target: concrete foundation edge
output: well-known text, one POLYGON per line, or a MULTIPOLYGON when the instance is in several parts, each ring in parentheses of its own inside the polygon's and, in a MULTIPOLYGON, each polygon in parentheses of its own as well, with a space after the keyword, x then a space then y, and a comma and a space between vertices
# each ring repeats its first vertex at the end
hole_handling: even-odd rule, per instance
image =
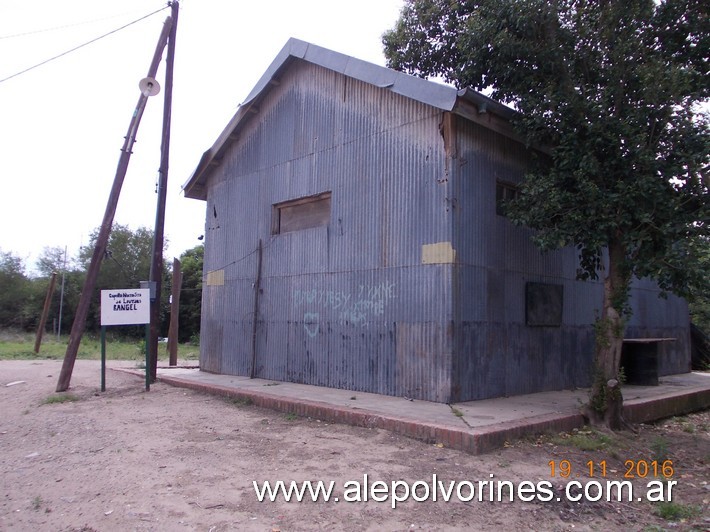
POLYGON ((474 454, 484 453, 503 447, 508 442, 530 435, 553 431, 567 431, 584 426, 584 417, 578 413, 553 414, 529 418, 524 421, 515 421, 477 429, 457 429, 452 427, 387 416, 363 410, 356 410, 312 401, 291 399, 211 384, 209 385, 162 376, 158 380, 171 385, 233 399, 248 400, 256 406, 326 421, 370 428, 379 428, 431 444, 442 444, 446 447, 474 454))
MULTIPOLYGON (((167 376, 160 376, 158 380, 170 385, 227 398, 250 401, 253 405, 299 416, 362 427, 382 429, 431 444, 442 444, 446 447, 474 454, 486 453, 503 447, 509 442, 544 433, 567 432, 585 426, 585 418, 578 412, 572 411, 541 415, 523 420, 500 423, 488 427, 458 428, 380 414, 369 411, 353 409, 309 400, 287 398, 212 384, 204 384, 167 376)), ((710 408, 710 388, 672 394, 649 400, 628 400, 624 406, 624 417, 631 423, 643 423, 710 408)), ((139 372, 127 371, 135 374, 139 372)))

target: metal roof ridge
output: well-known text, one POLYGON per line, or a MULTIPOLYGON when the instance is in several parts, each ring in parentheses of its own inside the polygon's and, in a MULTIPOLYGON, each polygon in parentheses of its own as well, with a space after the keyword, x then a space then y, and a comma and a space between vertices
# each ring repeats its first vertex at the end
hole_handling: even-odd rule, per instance
POLYGON ((454 87, 414 76, 350 56, 292 37, 286 43, 257 82, 211 147, 204 152, 197 166, 188 180, 183 184, 182 189, 187 197, 198 197, 194 194, 188 195, 207 169, 218 160, 218 155, 233 138, 233 132, 249 113, 249 109, 277 80, 279 74, 295 59, 305 61, 372 85, 389 90, 400 95, 445 111, 456 111, 462 99, 474 104, 483 112, 486 108, 505 119, 510 119, 516 111, 471 89, 458 90, 454 87))

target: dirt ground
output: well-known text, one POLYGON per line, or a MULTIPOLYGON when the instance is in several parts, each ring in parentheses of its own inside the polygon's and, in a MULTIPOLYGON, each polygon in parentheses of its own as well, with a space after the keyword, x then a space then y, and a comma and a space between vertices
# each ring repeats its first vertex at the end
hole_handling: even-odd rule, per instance
MULTIPOLYGON (((145 394, 141 378, 109 370, 106 393, 99 392, 99 362, 77 361, 69 393, 73 401, 58 402, 54 390, 62 361, 0 361, 0 530, 102 531, 131 530, 197 530, 213 532, 231 530, 610 530, 710 530, 710 412, 639 426, 639 433, 553 435, 513 443, 497 452, 476 456, 404 438, 382 430, 352 427, 299 418, 157 383, 145 394), (588 461, 592 460, 598 480, 621 480, 630 460, 650 462, 672 460, 675 485, 672 505, 647 502, 570 502, 563 500, 514 502, 408 501, 391 508, 391 501, 345 502, 347 481, 395 481, 431 481, 434 474, 443 482, 500 479, 517 483, 550 481, 559 496, 570 479, 588 480, 588 461), (258 502, 253 481, 335 480, 334 494, 340 502, 258 502), (558 475, 568 459, 572 474, 566 480, 558 475), (606 460, 607 479, 598 478, 601 460, 606 460), (598 450, 582 450, 591 444, 603 446, 598 450), (551 460, 557 469, 551 477, 551 460)), ((652 480, 652 474, 634 480, 634 487, 652 480)))

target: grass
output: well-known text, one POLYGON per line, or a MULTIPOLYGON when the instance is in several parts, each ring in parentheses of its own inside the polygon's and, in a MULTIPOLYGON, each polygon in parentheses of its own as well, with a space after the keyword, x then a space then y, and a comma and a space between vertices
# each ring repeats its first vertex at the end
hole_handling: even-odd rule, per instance
POLYGON ((236 398, 231 400, 232 404, 239 408, 253 405, 253 401, 251 398, 247 397, 248 398, 236 398))
POLYGON ((40 509, 43 502, 42 498, 40 496, 36 496, 33 500, 31 504, 33 510, 37 511, 40 509))
POLYGON ((600 432, 590 428, 585 430, 575 430, 571 433, 561 433, 560 435, 553 437, 553 443, 560 445, 566 445, 575 447, 583 451, 591 451, 608 450, 614 447, 616 443, 613 436, 600 432))
POLYGON ((74 402, 79 400, 79 397, 71 394, 64 394, 60 395, 51 395, 44 399, 41 403, 42 405, 51 404, 63 403, 68 402, 74 402))
POLYGON ((658 504, 655 510, 655 514, 664 519, 670 521, 678 521, 682 519, 688 519, 700 515, 701 510, 698 506, 681 504, 670 502, 663 502, 658 504))
MULTIPOLYGON (((62 336, 58 341, 55 335, 48 333, 44 335, 39 354, 34 353, 35 334, 9 331, 0 331, 0 360, 6 360, 63 359, 65 355, 69 336, 62 336)), ((145 356, 144 339, 125 339, 113 335, 108 332, 106 343, 106 359, 111 360, 143 360, 145 356)), ((97 360, 101 359, 101 350, 100 337, 92 335, 85 334, 81 342, 76 359, 97 360)), ((181 344, 178 349, 179 357, 184 359, 195 360, 199 359, 199 347, 191 344, 181 344)), ((159 357, 167 357, 166 349, 164 344, 159 344, 159 357)))
POLYGON ((652 452, 652 457, 654 461, 662 462, 669 458, 669 442, 662 436, 656 436, 651 443, 650 447, 652 452))

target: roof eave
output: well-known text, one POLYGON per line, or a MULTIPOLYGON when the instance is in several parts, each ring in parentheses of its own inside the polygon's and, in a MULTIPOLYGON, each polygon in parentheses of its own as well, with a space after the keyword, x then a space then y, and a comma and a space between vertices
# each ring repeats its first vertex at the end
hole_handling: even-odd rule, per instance
POLYGON ((301 59, 347 76, 397 93, 445 110, 450 110, 455 106, 458 95, 456 90, 451 87, 421 79, 311 44, 291 37, 254 87, 212 146, 203 155, 195 170, 182 187, 186 197, 206 200, 205 181, 213 167, 218 165, 225 150, 234 139, 241 123, 250 112, 259 111, 256 106, 271 86, 278 84, 278 76, 293 59, 301 59))
POLYGON ((258 112, 260 102, 272 86, 278 85, 280 73, 295 59, 300 59, 358 80, 393 92, 445 111, 450 111, 514 139, 521 141, 509 122, 517 113, 512 109, 471 89, 456 90, 452 87, 412 76, 361 60, 296 39, 291 37, 254 87, 212 146, 204 152, 195 170, 182 188, 186 197, 206 200, 206 181, 211 171, 220 164, 225 151, 231 143, 238 139, 240 127, 250 114, 258 112))

